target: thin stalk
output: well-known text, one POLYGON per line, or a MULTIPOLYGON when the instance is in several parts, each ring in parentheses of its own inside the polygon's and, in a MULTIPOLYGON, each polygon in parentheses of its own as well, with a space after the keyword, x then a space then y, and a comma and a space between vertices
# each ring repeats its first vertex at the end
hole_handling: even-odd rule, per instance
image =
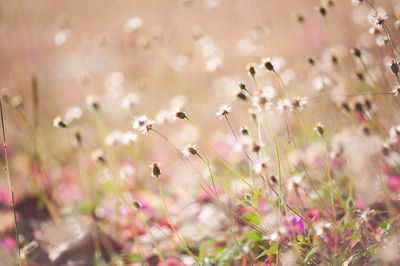
POLYGON ((19 234, 17 219, 16 215, 15 204, 14 193, 12 188, 11 179, 9 171, 8 157, 7 150, 6 138, 4 122, 2 103, 1 98, 0 99, 0 107, 1 121, 3 138, 5 163, 4 169, 8 184, 9 194, 10 192, 12 206, 14 222, 15 234, 15 239, 17 247, 18 253, 18 261, 19 265, 23 265, 21 263, 20 253, 19 234))
POLYGON ((184 242, 173 224, 171 219, 169 215, 168 209, 167 209, 165 200, 162 188, 161 183, 158 176, 156 177, 157 183, 159 188, 162 201, 165 213, 169 222, 171 226, 171 227, 181 243, 181 244, 186 251, 196 262, 199 266, 201 265, 200 262, 196 256, 192 253, 184 242))

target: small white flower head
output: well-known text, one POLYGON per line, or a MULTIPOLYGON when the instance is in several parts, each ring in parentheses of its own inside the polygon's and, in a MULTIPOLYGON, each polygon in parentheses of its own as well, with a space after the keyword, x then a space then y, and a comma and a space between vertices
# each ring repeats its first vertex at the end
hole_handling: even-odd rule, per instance
POLYGON ((297 109, 299 110, 303 110, 304 106, 307 104, 307 100, 306 98, 298 97, 296 99, 292 101, 292 106, 297 109))
POLYGON ((182 150, 182 154, 187 158, 191 155, 198 155, 197 146, 196 144, 189 144, 184 148, 186 149, 182 150))
POLYGON ((320 76, 312 80, 313 86, 314 86, 316 90, 320 91, 326 88, 332 84, 331 80, 328 77, 324 76, 320 76))
POLYGON ((301 182, 304 178, 304 173, 298 173, 300 174, 296 174, 291 177, 288 182, 288 188, 289 190, 293 190, 295 188, 300 187, 298 186, 302 183, 301 182))
POLYGON ((78 119, 81 118, 82 114, 82 109, 80 107, 74 106, 68 109, 65 114, 64 117, 65 122, 68 124, 72 123, 73 121, 78 119))
POLYGON ((150 167, 152 170, 152 176, 158 178, 161 174, 162 173, 160 168, 160 164, 156 162, 153 162, 150 166, 150 167))
POLYGON ((226 105, 222 105, 216 113, 216 116, 220 118, 221 119, 228 115, 231 111, 232 108, 229 106, 225 104, 226 105))
POLYGON ((293 110, 293 106, 291 101, 288 99, 280 99, 278 102, 276 109, 279 113, 288 112, 289 110, 289 112, 293 110))
POLYGON ((400 125, 399 125, 395 127, 391 127, 391 128, 389 132, 390 134, 390 138, 396 138, 400 136, 400 125))
POLYGON ((130 33, 135 31, 141 27, 143 23, 142 19, 139 17, 132 17, 126 21, 124 26, 124 30, 126 33, 130 33))
POLYGON ((104 164, 106 163, 106 159, 104 151, 101 149, 97 149, 93 151, 92 150, 91 157, 94 162, 96 162, 104 164))
POLYGON ((155 122, 152 120, 148 119, 146 115, 142 115, 142 116, 134 118, 133 127, 133 129, 135 129, 139 131, 143 134, 145 134, 152 130, 152 128, 155 122))
POLYGON ((156 117, 155 121, 156 119, 157 124, 161 125, 167 122, 171 121, 175 119, 174 114, 169 110, 164 110, 166 109, 162 110, 161 110, 157 113, 156 117))
POLYGON ((86 104, 89 110, 94 111, 98 111, 100 108, 100 104, 97 97, 93 95, 90 95, 86 97, 86 104))
POLYGON ((67 126, 66 122, 59 116, 58 115, 55 119, 54 117, 53 123, 53 127, 60 128, 66 128, 67 126))
POLYGON ((133 108, 137 103, 139 98, 138 95, 132 93, 127 95, 122 99, 122 108, 125 110, 129 110, 133 109, 133 108))
POLYGON ((381 35, 377 37, 376 40, 376 44, 378 47, 382 47, 389 43, 390 40, 388 36, 385 35, 381 35))
POLYGON ((247 126, 243 125, 239 128, 239 132, 240 132, 242 136, 249 136, 249 130, 247 126))
POLYGON ((250 63, 246 65, 246 68, 250 76, 254 77, 256 73, 256 69, 255 71, 256 66, 255 63, 250 63))
POLYGON ((264 171, 268 169, 269 158, 263 158, 257 162, 253 165, 253 169, 256 174, 262 174, 263 172, 264 171))
POLYGON ((113 146, 117 145, 117 144, 122 142, 123 134, 120 130, 115 130, 111 132, 105 137, 105 144, 109 146, 113 146))
POLYGON ((258 104, 264 106, 268 103, 276 96, 276 92, 273 87, 269 86, 266 87, 256 92, 256 97, 254 98, 255 102, 253 103, 258 104))
POLYGON ((315 125, 313 129, 318 135, 323 136, 324 136, 324 125, 322 123, 318 122, 317 125, 315 125))
POLYGON ((363 3, 364 0, 351 0, 352 5, 357 6, 362 3, 363 3))
POLYGON ((375 10, 372 10, 368 16, 368 21, 373 25, 379 28, 383 28, 382 27, 387 19, 388 19, 387 13, 383 8, 379 8, 375 10))
POLYGON ((398 85, 394 86, 394 88, 392 89, 392 93, 394 96, 398 96, 400 93, 400 86, 398 85))
POLYGON ((122 144, 125 145, 130 145, 136 142, 137 140, 137 134, 134 133, 130 131, 125 132, 122 136, 122 144))

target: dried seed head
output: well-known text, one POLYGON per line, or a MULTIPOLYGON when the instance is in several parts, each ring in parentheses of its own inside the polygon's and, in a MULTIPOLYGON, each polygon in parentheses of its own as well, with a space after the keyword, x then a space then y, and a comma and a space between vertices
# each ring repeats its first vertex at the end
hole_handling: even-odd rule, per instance
POLYGON ((395 75, 399 73, 399 66, 398 62, 393 60, 394 61, 391 61, 389 65, 393 74, 395 74, 395 75))
POLYGON ((362 81, 364 80, 364 74, 361 72, 357 72, 356 75, 359 80, 362 81))
POLYGON ((249 131, 247 127, 248 126, 244 126, 244 125, 239 128, 240 133, 244 136, 248 136, 249 135, 249 131))
POLYGON ((356 101, 354 105, 354 108, 357 112, 362 113, 363 113, 363 104, 360 102, 356 101))
POLYGON ((136 201, 133 203, 133 206, 137 209, 141 209, 141 205, 142 206, 140 202, 136 201))
POLYGON ((316 65, 315 64, 315 61, 313 57, 309 56, 308 58, 307 56, 307 62, 312 66, 316 65))
POLYGON ((246 94, 242 91, 244 90, 239 89, 235 91, 234 95, 241 100, 245 101, 246 99, 247 101, 247 97, 246 94))
POLYGON ((152 170, 152 176, 157 178, 161 175, 161 171, 159 167, 159 164, 155 162, 153 162, 150 166, 150 167, 152 170))
POLYGON ((252 142, 251 147, 251 151, 255 153, 261 152, 260 151, 263 146, 263 144, 258 142, 257 140, 253 139, 252 142))
POLYGON ((301 97, 297 97, 296 99, 292 101, 292 106, 299 110, 302 110, 306 104, 307 102, 307 100, 306 99, 301 97))
POLYGON ((239 89, 244 90, 246 90, 246 84, 242 81, 241 80, 238 84, 239 89))
POLYGON ((325 17, 327 12, 325 8, 323 6, 319 6, 315 8, 316 10, 317 11, 318 11, 321 16, 325 17))
POLYGON ((302 13, 298 13, 294 16, 296 16, 296 20, 299 24, 303 24, 305 21, 304 15, 302 13))
POLYGON ((347 112, 351 112, 351 109, 348 103, 347 102, 343 102, 342 104, 342 108, 347 112))
POLYGON ((246 68, 249 74, 253 77, 255 76, 256 72, 255 67, 255 63, 250 63, 248 64, 247 64, 246 68))
POLYGON ((361 56, 361 51, 357 48, 352 48, 351 51, 352 54, 356 57, 360 58, 361 56))
POLYGON ((22 108, 23 104, 23 97, 20 95, 18 95, 14 97, 11 100, 11 104, 12 108, 19 109, 17 108, 22 108))
POLYGON ((73 143, 78 145, 82 144, 82 134, 80 130, 76 128, 73 131, 73 143))
POLYGON ((91 157, 93 161, 98 163, 105 164, 106 162, 106 157, 104 151, 101 149, 97 149, 93 151, 92 150, 91 157))
POLYGON ((371 132, 370 128, 367 124, 363 124, 362 128, 362 132, 367 136, 369 136, 371 132))
POLYGON ((271 58, 267 58, 265 57, 261 59, 261 64, 269 71, 274 71, 274 67, 272 63, 271 62, 271 58))
POLYGON ((323 136, 324 136, 324 125, 320 123, 319 123, 312 129, 317 132, 318 135, 323 136))
POLYGON ((58 115, 55 119, 54 117, 53 123, 53 127, 60 128, 66 128, 67 126, 67 125, 63 119, 59 116, 58 115))
POLYGON ((186 113, 180 110, 177 110, 175 113, 175 117, 180 119, 184 119, 187 118, 186 113))
POLYGON ((271 174, 270 177, 269 177, 273 184, 274 182, 276 184, 277 183, 277 179, 276 179, 275 175, 271 174))

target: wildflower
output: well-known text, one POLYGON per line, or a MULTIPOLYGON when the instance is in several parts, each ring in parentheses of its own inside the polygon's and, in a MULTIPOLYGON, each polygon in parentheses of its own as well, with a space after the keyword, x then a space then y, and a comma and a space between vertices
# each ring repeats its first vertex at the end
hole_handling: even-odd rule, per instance
POLYGON ((384 24, 388 17, 386 12, 383 8, 379 8, 376 10, 372 10, 370 14, 368 16, 368 21, 373 25, 379 28, 381 28, 384 24))
POLYGON ((249 74, 253 77, 254 77, 256 73, 255 68, 255 63, 250 63, 248 64, 247 64, 246 68, 249 74))
POLYGON ((324 126, 323 124, 319 122, 313 129, 313 130, 317 132, 318 135, 323 136, 324 136, 324 126))
POLYGON ((361 56, 361 51, 357 48, 353 48, 352 50, 351 48, 351 53, 356 57, 360 58, 361 56))
POLYGON ((123 133, 119 130, 114 130, 105 137, 105 141, 106 145, 111 146, 117 145, 116 144, 121 142, 122 140, 123 133))
POLYGON ((261 148, 265 145, 262 143, 258 142, 258 141, 253 139, 252 141, 251 148, 251 152, 252 150, 255 154, 256 153, 260 152, 261 148))
POLYGON ((66 122, 59 116, 57 116, 53 121, 53 127, 60 128, 66 128, 67 126, 66 122))
POLYGON ((378 47, 382 47, 389 43, 389 39, 390 40, 388 36, 384 35, 377 37, 376 42, 376 43, 378 47))
POLYGON ((307 62, 311 65, 313 65, 311 66, 315 65, 315 59, 314 58, 310 56, 310 57, 307 58, 307 62))
POLYGON ((182 153, 186 158, 190 156, 191 155, 198 155, 197 149, 197 145, 195 144, 188 144, 184 150, 182 150, 182 153))
POLYGON ((296 109, 301 110, 303 109, 307 102, 306 98, 298 97, 296 99, 292 101, 292 107, 293 105, 296 109))
POLYGON ((293 110, 293 106, 291 101, 288 99, 280 99, 278 102, 276 109, 277 109, 279 113, 288 112, 286 111, 291 111, 293 110))
POLYGON ((271 174, 269 178, 271 181, 271 182, 276 184, 277 183, 277 179, 276 179, 275 175, 271 174))
POLYGON ((175 113, 175 118, 183 119, 187 118, 187 117, 186 113, 182 111, 179 109, 177 109, 175 113))
POLYGON ((397 85, 392 89, 392 93, 394 96, 398 96, 400 93, 400 86, 398 85, 397 85))
POLYGON ((76 146, 82 143, 82 134, 80 130, 76 128, 74 128, 73 131, 73 140, 72 138, 73 143, 72 144, 76 146))
POLYGON ((121 137, 122 144, 127 145, 133 144, 133 143, 137 141, 137 134, 134 133, 130 131, 126 131, 128 132, 123 133, 122 138, 121 137))
POLYGON ((66 112, 64 116, 64 119, 67 124, 69 124, 75 120, 80 119, 82 115, 82 109, 80 107, 74 106, 72 107, 70 107, 66 112))
POLYGON ((241 89, 237 89, 239 90, 234 91, 234 96, 240 99, 245 101, 246 99, 247 101, 247 96, 245 95, 241 89))
POLYGON ((104 151, 100 149, 95 149, 97 150, 92 151, 91 156, 92 160, 95 162, 101 163, 104 164, 106 163, 106 159, 104 151))
POLYGON ((242 81, 241 80, 238 84, 239 89, 244 90, 248 90, 246 88, 246 84, 242 81))
POLYGON ((141 18, 139 17, 133 17, 126 21, 126 22, 124 26, 124 30, 126 33, 130 33, 135 31, 141 27, 143 23, 141 18))
POLYGON ((125 96, 122 100, 122 108, 125 110, 129 110, 131 109, 137 104, 138 100, 139 97, 135 94, 132 93, 125 96))
POLYGON ((292 176, 289 180, 288 185, 288 189, 291 190, 298 187, 303 179, 304 177, 304 173, 299 173, 301 174, 296 174, 292 176))
POLYGON ((389 64, 390 67, 393 74, 395 74, 395 75, 399 73, 399 65, 397 61, 392 60, 389 64))
POLYGON ((363 3, 364 0, 351 0, 352 5, 357 6, 362 3, 363 3))
POLYGON ((11 104, 12 108, 13 108, 17 109, 22 107, 23 105, 23 99, 21 95, 18 95, 14 97, 11 100, 11 104))
POLYGON ((249 131, 247 127, 248 126, 243 126, 245 125, 241 126, 239 129, 239 131, 243 136, 247 136, 249 135, 249 131))
POLYGON ((151 129, 152 131, 152 126, 153 126, 155 122, 152 120, 148 119, 146 115, 141 115, 143 116, 137 117, 135 118, 133 124, 133 128, 139 131, 143 134, 148 133, 151 129))
POLYGON ((89 110, 96 111, 100 109, 100 105, 96 96, 92 95, 90 95, 86 97, 86 104, 89 110))
POLYGON ((371 26, 371 27, 368 32, 370 32, 368 33, 372 35, 376 35, 380 34, 381 30, 376 26, 375 25, 371 26))
POLYGON ((268 166, 269 158, 263 158, 261 159, 253 165, 253 169, 256 174, 262 174, 263 171, 268 169, 268 166))
POLYGON ((321 6, 317 7, 314 9, 319 12, 322 17, 325 17, 327 12, 325 8, 321 6))
POLYGON ((269 57, 267 58, 265 57, 261 59, 261 66, 265 67, 268 71, 274 71, 274 67, 272 63, 271 62, 271 58, 269 57))
POLYGON ((219 109, 217 113, 216 111, 216 116, 219 116, 220 120, 221 119, 229 114, 232 108, 229 106, 225 104, 226 105, 222 105, 219 109))
POLYGON ((133 206, 137 209, 141 209, 142 205, 140 202, 136 201, 134 201, 133 206))
POLYGON ((157 178, 161 175, 161 171, 159 167, 159 163, 155 162, 153 162, 150 166, 150 167, 152 170, 152 176, 157 178))

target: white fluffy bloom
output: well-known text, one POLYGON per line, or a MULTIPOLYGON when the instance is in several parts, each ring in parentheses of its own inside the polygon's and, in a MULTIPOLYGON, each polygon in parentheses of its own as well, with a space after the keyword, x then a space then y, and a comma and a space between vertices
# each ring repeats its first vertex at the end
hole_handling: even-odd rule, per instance
POLYGON ((216 113, 216 117, 217 116, 221 119, 225 116, 229 114, 232 108, 229 106, 225 104, 226 105, 222 105, 216 113))

